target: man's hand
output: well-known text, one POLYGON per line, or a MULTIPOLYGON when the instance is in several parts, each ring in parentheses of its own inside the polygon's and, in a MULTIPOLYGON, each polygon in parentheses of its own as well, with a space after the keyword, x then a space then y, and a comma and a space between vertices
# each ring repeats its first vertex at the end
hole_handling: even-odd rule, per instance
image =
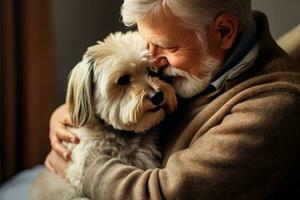
POLYGON ((51 171, 52 172, 64 178, 66 174, 65 175, 65 170, 68 162, 60 157, 54 150, 51 150, 46 159, 44 163, 45 167, 51 171))
POLYGON ((52 149, 50 153, 48 155, 45 161, 45 165, 50 171, 60 174, 58 175, 64 176, 64 169, 66 168, 67 162, 71 157, 71 152, 65 148, 62 144, 63 140, 64 142, 79 143, 79 138, 72 134, 67 131, 66 126, 74 126, 71 121, 70 115, 68 110, 68 106, 65 104, 56 109, 53 113, 50 119, 50 131, 49 135, 51 143, 52 149))

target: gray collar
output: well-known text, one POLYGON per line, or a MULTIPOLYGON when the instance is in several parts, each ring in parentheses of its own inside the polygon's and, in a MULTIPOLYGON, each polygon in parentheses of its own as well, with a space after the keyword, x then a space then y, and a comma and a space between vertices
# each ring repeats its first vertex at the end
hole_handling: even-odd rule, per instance
POLYGON ((255 61, 257 57, 259 49, 259 43, 257 43, 248 53, 238 64, 228 70, 216 80, 211 83, 211 84, 215 89, 219 89, 227 79, 228 80, 235 78, 243 72, 250 68, 255 61))
POLYGON ((233 78, 233 76, 235 77, 250 67, 253 63, 257 56, 258 52, 259 44, 258 39, 259 41, 259 35, 257 29, 256 23, 254 19, 251 19, 246 29, 243 33, 240 38, 240 40, 229 57, 228 57, 223 66, 222 66, 211 84, 213 86, 217 89, 229 78, 233 78))

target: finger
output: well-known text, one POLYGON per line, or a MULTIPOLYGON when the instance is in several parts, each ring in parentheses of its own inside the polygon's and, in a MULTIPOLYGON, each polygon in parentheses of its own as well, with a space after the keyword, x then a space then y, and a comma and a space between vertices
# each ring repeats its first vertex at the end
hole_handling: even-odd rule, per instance
POLYGON ((70 114, 64 114, 64 116, 62 118, 62 123, 65 125, 71 126, 75 127, 75 123, 74 125, 73 122, 72 122, 70 114))
POLYGON ((44 166, 51 172, 56 174, 56 171, 55 170, 49 161, 46 159, 44 163, 44 166))
POLYGON ((58 138, 63 141, 68 142, 69 142, 73 143, 78 144, 80 140, 79 139, 78 137, 68 131, 65 127, 61 127, 60 130, 59 128, 56 134, 57 138, 58 138))
POLYGON ((51 151, 51 156, 49 156, 49 161, 52 166, 58 175, 62 177, 63 179, 65 176, 65 170, 67 167, 67 161, 64 160, 55 153, 57 152, 51 151))
POLYGON ((51 145, 53 150, 63 159, 67 161, 71 159, 71 151, 70 151, 64 147, 59 139, 54 137, 51 141, 51 145))
POLYGON ((65 170, 67 166, 67 161, 63 160, 55 151, 51 150, 46 159, 45 164, 50 171, 55 173, 63 178, 65 177, 65 170))

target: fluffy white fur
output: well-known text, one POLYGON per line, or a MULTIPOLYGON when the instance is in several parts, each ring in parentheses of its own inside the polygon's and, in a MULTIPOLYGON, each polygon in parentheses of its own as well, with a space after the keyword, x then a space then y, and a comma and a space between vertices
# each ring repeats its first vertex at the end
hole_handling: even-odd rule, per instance
POLYGON ((166 117, 166 113, 175 111, 177 105, 175 92, 171 86, 157 77, 149 76, 149 55, 144 41, 137 32, 129 32, 125 34, 120 33, 112 34, 103 41, 89 48, 83 57, 82 61, 72 70, 69 81, 67 95, 67 102, 70 107, 70 111, 73 122, 81 128, 68 128, 71 132, 79 137, 81 142, 77 145, 65 144, 72 152, 72 159, 66 171, 66 178, 68 183, 46 170, 36 179, 30 193, 30 200, 64 199, 85 199, 81 191, 83 180, 83 176, 88 166, 100 155, 107 155, 118 158, 124 163, 143 169, 159 167, 161 155, 156 145, 157 133, 151 128, 157 125, 166 117))

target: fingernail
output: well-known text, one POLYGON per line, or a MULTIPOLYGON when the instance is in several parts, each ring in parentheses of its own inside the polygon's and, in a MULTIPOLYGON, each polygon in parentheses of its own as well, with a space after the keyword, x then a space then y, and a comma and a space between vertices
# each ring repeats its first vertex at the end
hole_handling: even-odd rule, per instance
POLYGON ((69 160, 69 151, 68 153, 67 151, 63 153, 63 157, 65 160, 69 160))
POLYGON ((72 144, 73 143, 79 143, 79 142, 78 138, 74 137, 71 139, 72 144))

